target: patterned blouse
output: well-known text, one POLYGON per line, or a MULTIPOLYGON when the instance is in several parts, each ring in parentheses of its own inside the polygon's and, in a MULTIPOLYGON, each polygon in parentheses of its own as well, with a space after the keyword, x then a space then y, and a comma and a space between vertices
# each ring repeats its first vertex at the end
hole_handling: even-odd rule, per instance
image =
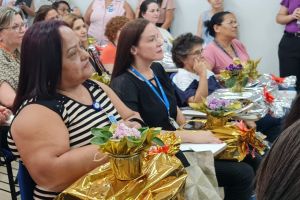
POLYGON ((0 49, 0 85, 4 82, 8 83, 14 90, 16 90, 18 86, 19 77, 20 69, 20 55, 18 51, 16 51, 15 55, 12 54, 1 48, 0 49))

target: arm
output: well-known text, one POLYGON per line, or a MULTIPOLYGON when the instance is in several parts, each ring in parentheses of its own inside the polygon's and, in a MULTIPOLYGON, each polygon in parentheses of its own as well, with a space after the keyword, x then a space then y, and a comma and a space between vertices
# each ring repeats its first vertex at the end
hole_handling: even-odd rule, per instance
POLYGON ((125 1, 124 3, 125 15, 128 19, 133 20, 135 18, 134 13, 130 5, 125 1))
POLYGON ((176 121, 179 125, 180 126, 184 125, 186 122, 185 117, 177 105, 177 112, 176 121))
POLYGON ((176 136, 181 138, 183 144, 184 143, 188 143, 201 144, 218 143, 222 143, 223 142, 216 137, 215 137, 211 131, 198 130, 196 131, 182 130, 179 130, 175 131, 176 136))
POLYGON ((290 23, 291 21, 300 19, 300 8, 295 9, 293 13, 289 15, 288 12, 288 8, 287 8, 283 6, 281 6, 279 11, 276 17, 276 22, 283 25, 290 23))
POLYGON ((92 7, 94 2, 95 1, 92 1, 86 11, 84 17, 85 23, 88 25, 90 25, 91 21, 90 20, 91 15, 93 11, 92 7))
POLYGON ((110 99, 111 101, 114 105, 116 109, 124 121, 128 121, 133 118, 137 118, 141 120, 142 120, 139 114, 139 113, 136 112, 132 110, 125 105, 111 88, 102 83, 98 82, 98 83, 101 87, 106 93, 110 99))
POLYGON ((173 21, 174 17, 174 9, 170 9, 166 11, 166 15, 165 20, 162 26, 160 27, 166 29, 170 28, 171 25, 173 21))
POLYGON ((11 115, 11 111, 8 109, 0 105, 0 125, 8 120, 10 115, 11 115))
POLYGON ((69 133, 64 123, 59 115, 53 111, 43 106, 35 104, 32 104, 25 107, 16 118, 11 127, 12 136, 16 144, 21 157, 31 176, 36 183, 41 186, 52 191, 60 192, 66 188, 82 176, 91 170, 107 161, 106 156, 98 151, 98 146, 94 145, 89 145, 82 147, 70 149, 69 133), (96 154, 99 154, 103 159, 99 162, 93 161, 96 154))
POLYGON ((31 17, 35 16, 35 12, 34 3, 32 2, 30 7, 27 6, 26 3, 21 4, 20 7, 20 8, 30 16, 33 16, 31 17))
POLYGON ((203 24, 201 16, 199 16, 198 23, 197 31, 196 34, 197 36, 202 37, 202 32, 203 24))
POLYGON ((0 85, 0 104, 4 105, 6 107, 11 108, 13 105, 16 94, 14 90, 8 83, 4 81, 0 85))

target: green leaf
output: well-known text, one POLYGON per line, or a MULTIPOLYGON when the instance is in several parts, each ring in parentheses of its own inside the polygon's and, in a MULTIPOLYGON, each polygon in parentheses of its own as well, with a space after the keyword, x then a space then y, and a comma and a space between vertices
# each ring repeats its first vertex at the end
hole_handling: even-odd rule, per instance
POLYGON ((236 82, 236 77, 232 77, 228 79, 225 81, 225 86, 228 88, 230 88, 234 86, 236 82))
POLYGON ((242 86, 245 87, 248 82, 248 77, 244 77, 242 81, 242 86))
POLYGON ((108 138, 99 137, 95 137, 91 139, 91 143, 97 145, 101 145, 107 142, 108 140, 108 138))
POLYGON ((164 146, 164 142, 159 138, 158 137, 154 137, 152 141, 156 144, 160 146, 164 146))

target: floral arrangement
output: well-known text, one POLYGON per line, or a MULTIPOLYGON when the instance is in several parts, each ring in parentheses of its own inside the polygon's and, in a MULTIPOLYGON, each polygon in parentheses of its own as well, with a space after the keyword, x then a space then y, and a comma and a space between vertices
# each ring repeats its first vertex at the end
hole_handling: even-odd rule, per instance
POLYGON ((152 145, 154 143, 160 146, 164 146, 163 141, 156 136, 161 132, 161 128, 146 128, 148 127, 138 129, 132 128, 127 127, 123 122, 119 124, 114 124, 109 127, 108 126, 101 128, 94 128, 90 130, 94 136, 91 141, 92 145, 93 144, 99 145, 101 150, 112 155, 132 155, 136 153, 140 153, 142 151, 149 149, 152 145))
POLYGON ((261 59, 257 60, 248 60, 247 62, 243 62, 239 59, 237 58, 233 60, 233 64, 231 64, 225 68, 225 70, 220 71, 220 77, 222 81, 224 81, 226 87, 231 89, 234 92, 242 92, 242 89, 245 87, 249 80, 255 80, 260 76, 257 70, 257 67, 261 59))
POLYGON ((189 104, 192 108, 200 111, 213 116, 216 117, 223 117, 231 115, 233 115, 235 111, 242 108, 242 103, 239 101, 235 101, 223 99, 212 97, 213 98, 202 99, 204 100, 200 103, 191 103, 189 104))

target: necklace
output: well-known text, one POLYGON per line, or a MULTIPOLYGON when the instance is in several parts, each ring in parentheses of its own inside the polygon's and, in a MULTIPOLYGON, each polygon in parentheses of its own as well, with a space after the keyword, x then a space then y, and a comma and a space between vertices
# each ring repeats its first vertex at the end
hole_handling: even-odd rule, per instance
POLYGON ((5 45, 0 43, 0 49, 2 49, 11 59, 16 60, 17 60, 17 58, 16 53, 11 52, 5 45))
POLYGON ((232 44, 230 44, 230 46, 233 51, 235 57, 232 57, 232 55, 226 51, 226 49, 215 40, 214 39, 215 44, 227 55, 231 58, 234 59, 235 58, 239 58, 238 54, 232 44))

